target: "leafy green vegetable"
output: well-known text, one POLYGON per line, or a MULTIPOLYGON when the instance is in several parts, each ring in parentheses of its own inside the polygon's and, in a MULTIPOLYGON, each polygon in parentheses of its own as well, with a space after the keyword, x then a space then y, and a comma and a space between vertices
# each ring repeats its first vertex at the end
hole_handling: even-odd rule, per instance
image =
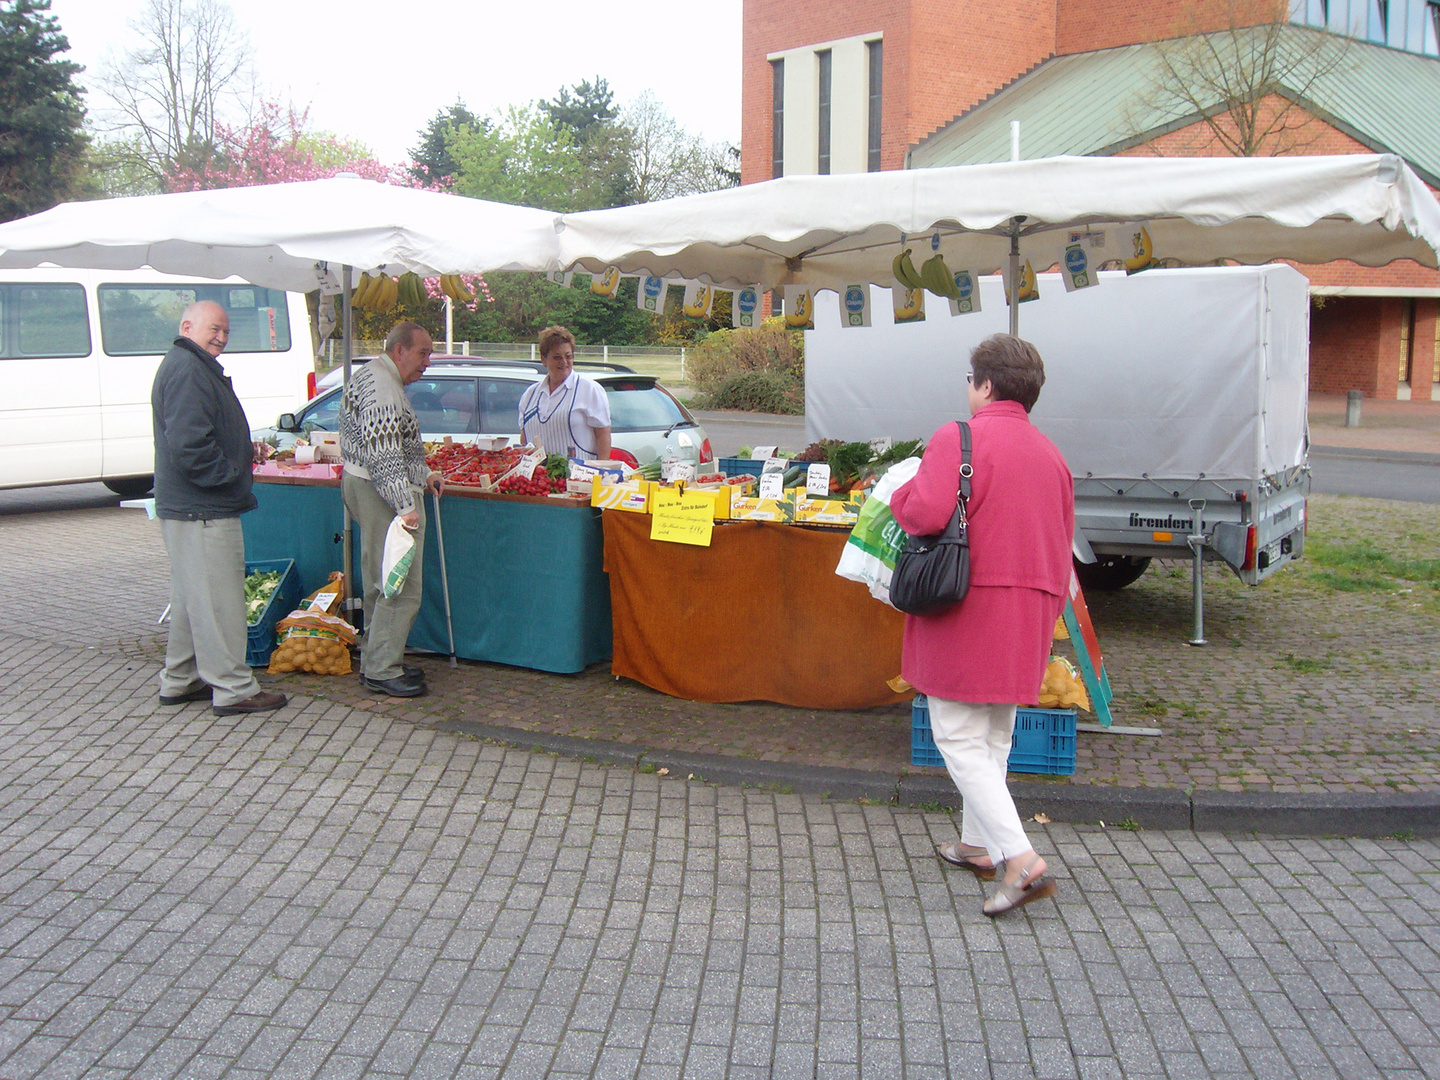
POLYGON ((280 584, 282 577, 281 571, 255 571, 247 576, 244 583, 244 591, 248 626, 258 623, 271 597, 280 584))
POLYGON ((862 478, 862 472, 870 463, 874 455, 871 446, 865 442, 850 442, 830 447, 826 453, 832 479, 837 483, 839 491, 847 491, 862 478))
POLYGON ((543 465, 545 472, 552 478, 566 479, 569 475, 569 462, 567 456, 560 454, 551 454, 546 459, 543 465))

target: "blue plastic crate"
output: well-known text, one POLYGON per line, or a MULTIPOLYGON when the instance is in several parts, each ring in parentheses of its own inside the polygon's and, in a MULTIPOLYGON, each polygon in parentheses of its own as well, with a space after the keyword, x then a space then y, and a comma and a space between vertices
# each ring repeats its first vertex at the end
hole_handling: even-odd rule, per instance
MULTIPOLYGON (((1017 712, 1011 750, 1007 764, 1008 772, 1057 775, 1073 775, 1076 767, 1076 711, 1066 710, 1019 708, 1017 712)), ((934 744, 928 710, 928 699, 923 695, 916 695, 912 703, 912 742, 911 765, 944 767, 943 758, 934 744)))
POLYGON ((761 476, 764 461, 759 459, 727 457, 718 459, 718 468, 720 472, 727 476, 746 475, 761 476))
POLYGON ((254 571, 282 571, 281 583, 272 594, 258 622, 248 626, 247 639, 246 664, 252 667, 266 667, 276 644, 276 624, 298 606, 301 599, 300 578, 292 559, 246 561, 245 568, 246 577, 254 571))

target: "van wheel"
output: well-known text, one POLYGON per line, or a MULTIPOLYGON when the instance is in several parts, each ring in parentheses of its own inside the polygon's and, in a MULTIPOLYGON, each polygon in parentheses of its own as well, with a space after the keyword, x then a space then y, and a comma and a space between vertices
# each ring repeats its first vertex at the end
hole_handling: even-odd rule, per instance
POLYGON ((109 479, 102 481, 110 490, 124 499, 134 499, 141 498, 149 494, 153 487, 154 480, 153 476, 145 476, 116 479, 109 479))
POLYGON ((1140 578, 1149 566, 1152 558, 1121 555, 1100 555, 1094 564, 1075 563, 1076 573, 1083 590, 1115 591, 1125 587, 1140 578))

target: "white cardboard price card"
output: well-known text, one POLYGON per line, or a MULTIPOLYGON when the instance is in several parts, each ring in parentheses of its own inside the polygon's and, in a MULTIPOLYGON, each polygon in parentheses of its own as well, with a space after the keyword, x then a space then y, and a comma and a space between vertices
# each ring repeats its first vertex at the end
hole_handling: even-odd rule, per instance
POLYGON ((783 474, 789 466, 789 461, 786 459, 771 457, 764 461, 762 468, 762 475, 774 472, 783 474))
POLYGON ((806 491, 808 495, 814 495, 823 497, 829 494, 830 474, 830 466, 825 463, 812 463, 807 468, 806 491))
POLYGON ((777 446, 773 445, 766 445, 753 448, 751 456, 752 460, 769 460, 775 457, 777 446))
POLYGON ((687 481, 694 480, 696 474, 694 464, 672 458, 667 458, 662 461, 662 480, 666 482, 672 482, 680 480, 687 481))
POLYGON ((534 470, 546 460, 547 454, 542 450, 536 453, 526 454, 517 465, 516 471, 528 479, 533 478, 534 470))
POLYGON ((784 498, 783 471, 773 471, 762 474, 759 484, 758 497, 762 500, 779 500, 784 498))

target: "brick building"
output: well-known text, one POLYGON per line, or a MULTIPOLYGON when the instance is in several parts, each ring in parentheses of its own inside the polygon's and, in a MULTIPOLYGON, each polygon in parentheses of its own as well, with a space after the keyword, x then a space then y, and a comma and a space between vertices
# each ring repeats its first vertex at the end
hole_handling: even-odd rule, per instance
MULTIPOLYGON (((1020 121, 1023 158, 1064 154, 1397 153, 1436 191, 1440 178, 1440 0, 1007 0, 834 0, 822 6, 783 0, 744 0, 742 95, 742 183, 788 174, 930 167, 1007 160, 1011 151, 1010 121, 1020 121)), ((1376 268, 1336 263, 1302 268, 1313 284, 1311 387, 1324 393, 1357 389, 1381 398, 1440 399, 1440 273, 1411 263, 1376 268)))

